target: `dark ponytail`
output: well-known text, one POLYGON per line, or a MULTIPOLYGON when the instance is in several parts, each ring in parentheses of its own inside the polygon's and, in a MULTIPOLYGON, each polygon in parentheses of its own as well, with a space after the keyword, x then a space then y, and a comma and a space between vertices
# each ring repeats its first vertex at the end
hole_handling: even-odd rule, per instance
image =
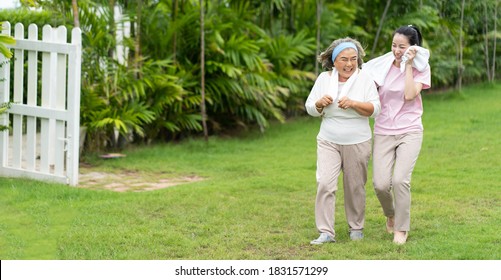
POLYGON ((422 44, 422 37, 421 33, 418 28, 412 25, 407 25, 409 26, 402 26, 397 29, 393 34, 393 36, 398 33, 404 35, 408 38, 410 45, 414 45, 421 46, 422 44))

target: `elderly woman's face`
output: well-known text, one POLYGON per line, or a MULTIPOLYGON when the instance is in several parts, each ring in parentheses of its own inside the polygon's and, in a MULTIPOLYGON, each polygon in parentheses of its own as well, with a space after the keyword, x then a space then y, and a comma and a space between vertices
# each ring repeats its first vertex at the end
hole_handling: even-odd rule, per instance
POLYGON ((347 48, 339 53, 334 62, 334 66, 338 72, 340 82, 344 82, 348 80, 351 76, 358 68, 358 55, 356 50, 352 48, 347 48))

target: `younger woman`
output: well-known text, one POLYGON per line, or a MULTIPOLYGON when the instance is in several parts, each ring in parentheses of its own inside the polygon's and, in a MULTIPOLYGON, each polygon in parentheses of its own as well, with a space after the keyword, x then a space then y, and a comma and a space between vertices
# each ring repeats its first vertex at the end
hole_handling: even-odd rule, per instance
POLYGON ((376 81, 381 104, 381 113, 375 118, 374 133, 373 160, 373 184, 384 213, 387 218, 386 225, 387 231, 394 234, 393 242, 397 244, 405 244, 410 230, 411 176, 419 154, 423 138, 423 127, 421 117, 423 113, 423 107, 420 90, 429 88, 431 84, 431 74, 428 62, 429 51, 421 47, 422 37, 418 28, 409 25, 398 28, 393 35, 391 52, 370 61, 363 65, 363 72, 367 72, 376 81))

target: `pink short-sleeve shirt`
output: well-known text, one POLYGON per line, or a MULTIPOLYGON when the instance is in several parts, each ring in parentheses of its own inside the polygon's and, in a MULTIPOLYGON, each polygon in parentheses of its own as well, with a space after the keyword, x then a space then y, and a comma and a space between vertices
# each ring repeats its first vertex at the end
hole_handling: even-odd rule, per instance
MULTIPOLYGON (((423 111, 423 107, 421 95, 410 101, 406 101, 404 97, 405 72, 401 72, 399 67, 392 65, 386 77, 384 85, 379 87, 379 94, 381 105, 381 113, 375 118, 374 133, 381 135, 397 135, 417 131, 423 131, 423 127, 421 119, 423 111)), ((423 89, 430 88, 431 82, 431 72, 429 67, 421 73, 413 68, 414 81, 423 84, 423 89)))

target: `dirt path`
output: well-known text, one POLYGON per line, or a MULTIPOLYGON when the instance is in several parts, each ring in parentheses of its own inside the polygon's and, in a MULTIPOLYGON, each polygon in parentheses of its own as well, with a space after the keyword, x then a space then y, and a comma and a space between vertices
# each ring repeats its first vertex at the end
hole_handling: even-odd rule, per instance
POLYGON ((173 177, 173 175, 168 173, 143 173, 135 171, 124 171, 120 173, 109 173, 97 171, 87 167, 80 167, 80 174, 78 187, 93 189, 105 189, 120 192, 132 192, 151 191, 187 183, 203 180, 203 178, 194 175, 179 177, 173 177))
MULTIPOLYGON (((126 170, 115 173, 109 173, 100 171, 82 162, 79 167, 80 171, 78 187, 93 189, 105 189, 120 192, 133 191, 131 192, 151 191, 202 180, 204 179, 195 175, 180 176, 175 176, 171 173, 147 173, 143 172, 126 170)), ((13 156, 12 146, 10 144, 8 154, 8 162, 11 163, 13 156)), ((36 150, 40 152, 40 134, 36 135, 37 143, 36 150)), ((26 151, 26 135, 23 135, 22 144, 22 150, 26 151)), ((26 162, 24 153, 21 159, 23 168, 25 168, 26 162)), ((37 159, 35 169, 39 170, 40 159, 37 159)), ((8 143, 12 143, 13 139, 11 135, 8 143)))

